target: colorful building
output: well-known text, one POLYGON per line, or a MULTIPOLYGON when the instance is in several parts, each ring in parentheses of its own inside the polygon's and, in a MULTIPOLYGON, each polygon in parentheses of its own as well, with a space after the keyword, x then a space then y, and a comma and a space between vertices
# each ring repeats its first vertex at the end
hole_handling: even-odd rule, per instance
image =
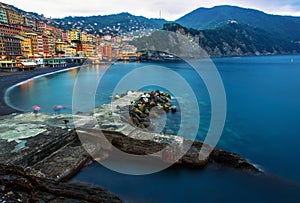
POLYGON ((94 51, 93 46, 93 44, 91 43, 82 43, 82 51, 84 56, 88 57, 93 56, 94 51))
POLYGON ((14 72, 18 71, 18 65, 17 61, 13 60, 1 60, 0 63, 0 67, 1 71, 10 72, 14 72))
POLYGON ((55 43, 55 52, 57 56, 64 56, 65 54, 66 47, 68 47, 68 46, 67 42, 62 42, 59 40, 58 39, 55 43))
POLYGON ((24 17, 24 24, 29 27, 31 27, 33 31, 37 30, 37 21, 36 17, 32 16, 34 15, 29 14, 25 14, 24 17))
POLYGON ((42 56, 46 57, 50 57, 54 55, 55 53, 55 40, 53 36, 51 35, 49 35, 45 33, 44 32, 42 36, 43 38, 43 47, 44 55, 42 56))
POLYGON ((111 61, 112 59, 112 47, 110 43, 104 43, 103 46, 103 51, 102 58, 108 61, 111 61))
POLYGON ((25 35, 21 34, 22 35, 17 36, 21 41, 21 50, 22 56, 26 57, 27 59, 30 56, 32 56, 31 41, 30 37, 29 37, 25 35))
POLYGON ((74 57, 76 54, 76 48, 75 48, 71 46, 67 45, 64 50, 65 52, 65 56, 68 57, 74 57))
POLYGON ((69 32, 69 39, 71 42, 74 41, 81 41, 81 31, 78 29, 71 29, 69 32))
POLYGON ((81 41, 83 42, 87 42, 88 41, 87 34, 84 30, 82 33, 81 31, 81 41))
POLYGON ((13 26, 13 27, 18 29, 22 32, 34 32, 34 29, 30 26, 20 24, 16 24, 14 25, 13 26))
POLYGON ((70 41, 69 36, 69 32, 68 31, 64 31, 63 33, 62 31, 62 35, 61 38, 63 42, 68 42, 69 44, 70 41))
POLYGON ((22 15, 23 14, 18 13, 15 9, 11 8, 7 8, 6 10, 8 21, 8 23, 13 25, 14 24, 24 24, 24 19, 22 15))
POLYGON ((31 32, 33 33, 29 32, 29 33, 26 32, 22 34, 26 36, 26 38, 29 38, 30 40, 31 45, 30 50, 31 48, 31 53, 29 53, 28 57, 39 57, 39 49, 38 38, 38 34, 31 32))
POLYGON ((38 47, 38 54, 39 56, 43 56, 44 52, 43 45, 43 37, 41 33, 38 33, 37 37, 38 47))
POLYGON ((8 20, 7 16, 6 9, 0 5, 0 23, 3 23, 8 24, 8 20))
POLYGON ((15 27, 7 24, 0 24, 0 34, 8 36, 14 36, 19 35, 21 31, 20 28, 15 27))
POLYGON ((21 41, 19 38, 10 36, 0 35, 0 51, 1 59, 14 59, 22 55, 21 50, 21 41))
POLYGON ((88 34, 87 37, 87 42, 95 44, 96 42, 96 36, 92 34, 88 34))
POLYGON ((85 31, 75 28, 67 31, 63 31, 59 28, 49 23, 49 19, 42 16, 37 17, 29 13, 19 13, 18 10, 11 6, 6 4, 0 3, 0 35, 6 36, 6 38, 2 38, 0 50, 2 58, 11 57, 20 53, 18 52, 12 52, 18 48, 17 44, 19 41, 19 50, 22 55, 27 58, 36 57, 40 57, 42 56, 46 58, 57 56, 82 56, 102 58, 109 61, 117 58, 121 58, 125 55, 132 54, 137 50, 130 46, 125 42, 132 40, 132 37, 125 36, 119 37, 121 36, 112 37, 111 35, 107 34, 101 37, 98 35, 89 34, 85 31), (9 40, 15 45, 7 44, 9 40), (7 49, 11 51, 7 51, 6 46, 11 46, 7 49), (7 56, 3 54, 9 54, 7 56))

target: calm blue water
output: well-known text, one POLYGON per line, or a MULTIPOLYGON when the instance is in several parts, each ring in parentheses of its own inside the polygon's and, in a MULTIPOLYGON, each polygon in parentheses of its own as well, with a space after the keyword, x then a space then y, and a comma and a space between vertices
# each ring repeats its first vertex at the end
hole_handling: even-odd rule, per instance
MULTIPOLYGON (((223 80, 227 98, 227 118, 222 136, 218 144, 219 148, 237 153, 257 164, 267 172, 268 176, 256 176, 229 169, 210 167, 201 171, 173 167, 156 174, 138 177, 118 174, 103 167, 96 163, 84 169, 72 181, 83 181, 99 185, 119 195, 125 200, 131 202, 198 202, 202 201, 213 202, 229 201, 234 202, 280 202, 284 201, 293 202, 300 202, 300 146, 300 56, 269 56, 261 57, 221 58, 213 60, 223 80)), ((40 105, 43 112, 53 113, 53 105, 62 105, 66 107, 61 113, 71 113, 73 89, 76 77, 85 84, 80 88, 86 89, 86 94, 92 94, 89 90, 89 85, 104 75, 99 86, 95 99, 96 106, 110 102, 113 91, 118 82, 130 71, 149 65, 158 65, 169 67, 186 79, 196 93, 201 113, 200 129, 197 135, 197 140, 203 140, 208 129, 211 112, 210 100, 204 84, 192 68, 183 63, 143 64, 134 63, 126 64, 121 63, 113 65, 109 68, 105 66, 92 66, 85 68, 71 70, 66 72, 40 78, 26 83, 11 90, 8 95, 12 105, 30 112, 33 105, 40 105)), ((176 133, 180 120, 180 113, 170 118, 168 130, 176 133)), ((188 102, 189 97, 182 92, 183 101, 188 102)), ((193 126, 194 119, 190 119, 185 125, 193 126)), ((151 90, 159 87, 147 86, 142 90, 151 90)), ((163 77, 158 80, 170 80, 173 78, 163 77)), ((154 73, 144 77, 158 77, 154 73)), ((85 97, 81 101, 84 107, 85 97)))

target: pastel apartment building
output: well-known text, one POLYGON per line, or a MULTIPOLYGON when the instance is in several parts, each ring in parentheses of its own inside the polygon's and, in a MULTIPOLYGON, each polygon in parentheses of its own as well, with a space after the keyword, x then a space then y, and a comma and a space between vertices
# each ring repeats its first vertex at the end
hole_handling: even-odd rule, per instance
POLYGON ((85 31, 75 28, 68 30, 63 30, 49 23, 49 19, 41 16, 36 16, 32 14, 20 11, 12 6, 6 4, 0 3, 0 36, 1 40, 0 45, 0 55, 1 59, 36 58, 41 57, 45 58, 61 56, 83 56, 88 57, 95 56, 109 61, 115 58, 120 58, 123 52, 122 49, 123 38, 119 37, 114 37, 113 39, 111 35, 100 36, 98 35, 89 34, 85 31))

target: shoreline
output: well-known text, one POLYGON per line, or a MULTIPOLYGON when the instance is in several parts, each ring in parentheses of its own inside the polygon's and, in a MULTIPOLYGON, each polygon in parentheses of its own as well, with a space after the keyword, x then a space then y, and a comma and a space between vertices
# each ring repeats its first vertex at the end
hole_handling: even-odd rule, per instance
MULTIPOLYGON (((170 135, 162 135, 157 133, 143 132, 127 123, 117 120, 117 123, 112 123, 112 112, 116 112, 120 117, 125 104, 126 106, 131 99, 135 98, 142 93, 135 92, 120 98, 111 103, 114 108, 113 110, 109 104, 103 105, 94 110, 94 115, 97 120, 97 129, 92 126, 90 121, 89 114, 80 114, 75 116, 75 120, 71 115, 58 115, 54 117, 52 115, 28 113, 5 116, 2 122, 1 132, 8 132, 3 138, 0 143, 3 150, 0 157, 0 167, 9 168, 21 167, 20 170, 24 177, 29 177, 34 180, 37 179, 42 182, 48 180, 55 181, 56 185, 65 184, 58 188, 54 187, 56 191, 64 190, 66 187, 71 189, 68 198, 75 198, 79 192, 81 196, 88 199, 91 189, 99 194, 97 202, 107 200, 110 202, 123 202, 118 196, 100 187, 95 188, 87 187, 83 190, 82 188, 76 188, 68 181, 73 177, 84 167, 88 165, 94 160, 108 160, 113 159, 114 149, 107 146, 103 146, 98 144, 107 144, 101 142, 100 131, 104 134, 109 143, 127 154, 142 155, 149 155, 149 158, 156 163, 163 164, 173 163, 179 166, 193 168, 200 170, 211 164, 216 164, 223 167, 228 167, 248 173, 259 174, 263 173, 252 164, 237 154, 217 149, 213 149, 210 155, 202 160, 199 157, 202 147, 208 150, 212 148, 203 143, 186 140, 183 138, 170 135), (186 154, 176 161, 177 152, 182 152, 187 149, 186 154), (81 136, 93 142, 82 143, 81 136), (67 126, 63 121, 67 119, 71 121, 67 126), (162 153, 151 155, 157 151, 162 151, 162 153), (119 112, 116 111, 117 106, 121 107, 119 112), (145 140, 139 138, 150 138, 145 140), (176 146, 171 146, 173 142, 176 146)), ((19 194, 27 193, 16 176, 8 169, 4 174, 6 176, 0 178, 4 185, 9 188, 11 182, 7 182, 5 178, 7 176, 14 178, 13 185, 18 184, 22 186, 18 191, 13 190, 12 194, 19 194)), ((44 186, 37 185, 36 190, 44 190, 44 186)), ((46 182, 45 185, 49 185, 52 187, 50 183, 46 182)), ((53 190, 47 191, 53 194, 53 190)))
MULTIPOLYGON (((66 70, 77 68, 83 64, 73 64, 66 67, 44 68, 39 69, 31 71, 19 72, 8 73, 4 72, 0 72, 0 116, 3 116, 8 115, 14 113, 22 113, 23 111, 14 108, 7 103, 7 98, 5 98, 6 92, 11 88, 12 88, 17 85, 22 84, 30 80, 57 72, 68 71, 66 70)), ((299 54, 277 54, 273 55, 254 55, 232 56, 225 56, 213 57, 209 57, 211 60, 223 58, 252 57, 278 56, 300 56, 299 54)), ((144 63, 150 62, 152 61, 144 61, 144 63)))
POLYGON ((22 113, 22 111, 16 109, 7 104, 7 99, 5 96, 7 92, 8 91, 12 88, 16 86, 24 83, 33 79, 45 76, 45 75, 49 75, 57 72, 61 72, 77 68, 83 64, 74 64, 64 67, 46 68, 42 68, 37 70, 22 72, 21 72, 6 74, 0 76, 0 116, 3 116, 8 115, 14 113, 22 113))

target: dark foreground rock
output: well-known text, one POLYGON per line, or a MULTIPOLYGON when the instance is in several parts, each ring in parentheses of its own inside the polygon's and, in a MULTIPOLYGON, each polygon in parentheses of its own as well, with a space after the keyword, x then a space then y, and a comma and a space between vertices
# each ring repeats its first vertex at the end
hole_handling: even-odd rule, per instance
POLYGON ((101 188, 88 185, 78 184, 60 183, 52 180, 44 179, 29 175, 26 174, 23 168, 13 165, 8 165, 0 164, 0 201, 3 202, 108 202, 117 203, 122 202, 117 196, 101 188))
POLYGON ((67 180, 77 173, 81 168, 90 163, 92 159, 83 147, 78 139, 76 131, 73 129, 66 128, 62 121, 67 117, 53 117, 41 114, 37 117, 30 113, 4 117, 0 124, 0 150, 0 163, 17 165, 25 168, 27 173, 33 175, 40 177, 44 177, 59 181, 63 181, 67 180))

